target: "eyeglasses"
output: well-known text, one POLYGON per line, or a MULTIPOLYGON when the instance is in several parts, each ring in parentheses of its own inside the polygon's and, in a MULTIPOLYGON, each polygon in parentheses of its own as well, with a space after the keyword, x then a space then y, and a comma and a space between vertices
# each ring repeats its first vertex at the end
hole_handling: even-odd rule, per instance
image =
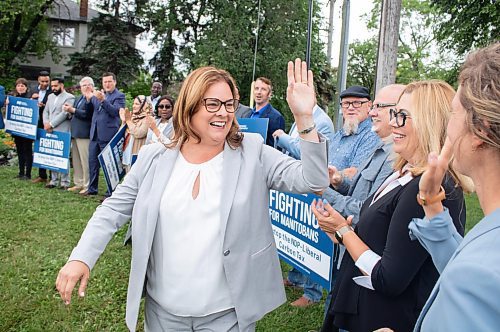
POLYGON ((396 109, 392 108, 389 110, 390 114, 390 120, 394 119, 395 118, 396 125, 399 129, 399 127, 404 127, 406 123, 406 119, 410 118, 411 120, 411 116, 407 114, 407 111, 405 110, 400 110, 399 113, 396 109))
POLYGON ((383 108, 389 107, 393 107, 396 106, 396 103, 376 103, 375 105, 374 103, 370 109, 371 110, 383 108))
POLYGON ((159 109, 172 109, 172 105, 168 104, 169 105, 164 104, 160 104, 156 107, 159 109))
POLYGON ((344 101, 340 103, 341 107, 345 109, 349 108, 350 104, 351 105, 355 108, 359 108, 364 104, 370 102, 368 101, 354 101, 350 102, 346 101, 344 101))
POLYGON ((206 98, 202 100, 205 107, 208 112, 213 113, 218 112, 222 106, 223 105, 224 105, 227 112, 230 113, 234 113, 237 108, 239 104, 239 100, 237 99, 231 99, 227 100, 224 102, 216 98, 206 98))

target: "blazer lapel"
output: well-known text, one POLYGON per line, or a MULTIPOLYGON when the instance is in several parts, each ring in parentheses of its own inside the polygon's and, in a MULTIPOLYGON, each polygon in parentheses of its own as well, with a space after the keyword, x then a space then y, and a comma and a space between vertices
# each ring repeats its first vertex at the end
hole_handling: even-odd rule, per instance
POLYGON ((222 185, 223 195, 221 198, 221 231, 224 239, 228 219, 237 187, 241 163, 241 151, 239 148, 235 149, 231 148, 228 143, 225 143, 223 155, 223 176, 222 185))

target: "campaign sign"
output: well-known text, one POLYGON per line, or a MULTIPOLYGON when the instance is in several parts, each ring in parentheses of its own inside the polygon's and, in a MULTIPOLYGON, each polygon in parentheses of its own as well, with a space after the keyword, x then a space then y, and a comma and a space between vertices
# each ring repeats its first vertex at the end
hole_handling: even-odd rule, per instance
POLYGON ((123 146, 125 138, 125 134, 127 126, 123 125, 113 137, 106 147, 102 150, 98 157, 99 162, 103 170, 108 190, 110 192, 114 191, 120 181, 125 175, 125 171, 122 164, 123 146))
POLYGON ((42 129, 38 129, 37 138, 35 141, 34 147, 33 166, 47 169, 67 174, 69 171, 70 165, 69 161, 70 153, 71 137, 70 133, 54 131, 50 133, 42 129))
POLYGON ((39 112, 37 101, 29 99, 10 96, 6 114, 6 120, 5 122, 6 132, 16 136, 20 136, 35 140, 37 133, 37 127, 39 112))
POLYGON ((292 265, 308 276, 315 282, 321 285, 326 289, 330 289, 330 274, 332 262, 333 244, 331 240, 320 228, 317 220, 312 211, 311 206, 312 200, 319 197, 313 194, 301 195, 281 192, 274 190, 270 190, 269 201, 269 212, 276 244, 280 258, 292 265))
POLYGON ((238 118, 237 120, 239 124, 240 130, 242 132, 246 132, 259 133, 263 138, 266 142, 268 126, 269 119, 267 118, 238 118))

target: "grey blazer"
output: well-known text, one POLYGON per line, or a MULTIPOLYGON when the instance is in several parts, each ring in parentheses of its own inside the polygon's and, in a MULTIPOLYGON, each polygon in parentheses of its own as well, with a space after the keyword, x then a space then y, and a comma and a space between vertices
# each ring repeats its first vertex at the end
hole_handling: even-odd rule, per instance
POLYGON ((62 107, 66 103, 73 105, 75 100, 75 96, 65 91, 63 91, 57 96, 53 93, 48 96, 47 102, 45 108, 43 112, 43 120, 44 124, 49 122, 52 123, 53 131, 70 132, 71 128, 71 122, 69 121, 71 118, 71 113, 65 112, 62 107))
MULTIPOLYGON (((223 196, 221 202, 221 212, 223 236, 223 265, 241 331, 247 331, 249 326, 286 301, 279 261, 269 216, 269 189, 299 193, 304 193, 323 190, 329 184, 327 166, 327 147, 323 136, 320 143, 302 141, 301 149, 303 156, 303 161, 295 160, 264 144, 259 134, 246 133, 240 148, 231 149, 226 142, 223 154, 223 196)), ((141 297, 146 280, 146 273, 159 212, 160 200, 179 153, 179 149, 167 149, 161 144, 151 144, 143 147, 134 166, 110 198, 106 199, 96 210, 69 259, 82 261, 92 268, 115 232, 132 217, 132 257, 127 298, 126 321, 128 328, 132 331, 136 329, 141 297)))

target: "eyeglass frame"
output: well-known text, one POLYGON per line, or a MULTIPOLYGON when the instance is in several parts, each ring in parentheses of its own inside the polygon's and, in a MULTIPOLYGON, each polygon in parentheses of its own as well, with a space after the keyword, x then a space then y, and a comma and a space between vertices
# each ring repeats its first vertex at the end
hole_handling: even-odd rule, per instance
POLYGON ((157 107, 159 109, 171 109, 174 107, 170 104, 158 104, 157 107))
POLYGON ((374 103, 370 108, 370 110, 378 109, 383 108, 389 107, 393 107, 397 105, 397 103, 374 103))
POLYGON ((222 105, 224 105, 226 112, 231 113, 235 113, 235 112, 239 105, 240 100, 235 98, 233 99, 229 99, 225 101, 224 102, 217 98, 204 98, 203 100, 202 98, 202 103, 205 107, 206 111, 210 113, 215 113, 219 111, 221 109, 222 105), (208 110, 206 103, 207 100, 212 100, 216 101, 220 104, 217 110, 212 110, 214 111, 208 110), (233 102, 234 104, 234 110, 232 111, 228 110, 226 103, 228 103, 229 102, 233 102))
POLYGON ((395 108, 390 108, 389 111, 390 117, 390 121, 392 121, 392 119, 395 119, 395 121, 397 128, 400 128, 405 126, 406 124, 406 119, 411 119, 412 117, 404 112, 408 112, 408 110, 402 109, 401 108, 398 112, 395 108), (401 126, 398 119, 400 116, 401 113, 402 120, 402 124, 401 126))
POLYGON ((370 100, 364 101, 354 100, 356 101, 350 101, 352 102, 346 101, 340 102, 340 104, 341 108, 346 109, 348 109, 351 105, 356 109, 360 108, 366 103, 370 102, 370 100), (345 103, 349 104, 345 107, 341 104, 345 103), (360 105, 359 106, 355 106, 354 103, 360 103, 360 105))

